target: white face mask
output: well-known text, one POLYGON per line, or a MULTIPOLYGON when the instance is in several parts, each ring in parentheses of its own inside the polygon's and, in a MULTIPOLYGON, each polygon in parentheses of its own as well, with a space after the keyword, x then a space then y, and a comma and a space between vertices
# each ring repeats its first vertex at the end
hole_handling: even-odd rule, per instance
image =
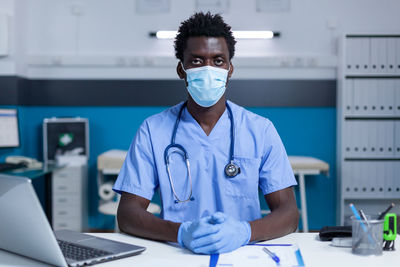
POLYGON ((224 69, 216 67, 208 66, 193 68, 185 70, 181 62, 183 70, 186 72, 186 79, 188 84, 187 88, 189 93, 195 102, 199 105, 203 107, 208 107, 212 106, 217 103, 224 93, 226 89, 226 84, 229 70, 224 69))

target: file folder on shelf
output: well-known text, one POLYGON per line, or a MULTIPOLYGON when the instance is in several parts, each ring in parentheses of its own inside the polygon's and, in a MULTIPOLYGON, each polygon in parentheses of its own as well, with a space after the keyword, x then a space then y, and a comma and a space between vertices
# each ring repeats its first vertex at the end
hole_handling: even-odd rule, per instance
POLYGON ((360 38, 349 38, 347 39, 346 60, 346 68, 348 73, 356 74, 359 72, 360 66, 361 56, 359 46, 360 48, 360 38))
POLYGON ((362 109, 363 103, 362 95, 363 97, 363 90, 362 90, 365 83, 365 80, 359 79, 354 79, 354 115, 361 115, 363 114, 362 109))
POLYGON ((377 83, 378 93, 377 97, 378 101, 377 111, 377 115, 386 115, 386 109, 387 111, 386 102, 386 80, 384 79, 377 79, 377 83))
POLYGON ((360 156, 365 157, 368 153, 369 131, 368 126, 369 126, 368 122, 362 121, 360 121, 359 124, 359 128, 357 129, 358 133, 356 137, 354 138, 358 138, 360 141, 360 145, 359 152, 360 156))
POLYGON ((368 109, 366 113, 367 115, 371 116, 375 116, 377 112, 378 100, 378 95, 377 80, 375 79, 368 79, 367 89, 365 93, 366 95, 368 105, 368 109))
POLYGON ((360 69, 360 73, 364 74, 368 74, 369 73, 371 68, 370 65, 370 38, 366 37, 362 38, 360 38, 360 47, 359 47, 361 55, 360 69))
POLYGON ((384 121, 376 121, 374 122, 378 130, 377 143, 377 151, 376 155, 380 157, 385 155, 386 153, 386 142, 385 138, 386 134, 386 126, 384 121))
POLYGON ((394 174, 395 172, 394 178, 395 182, 394 183, 395 186, 394 191, 396 196, 398 196, 400 193, 400 176, 399 178, 400 170, 400 165, 398 161, 396 162, 393 163, 394 174))
POLYGON ((396 40, 400 38, 389 37, 391 38, 387 38, 387 68, 388 66, 387 73, 390 74, 395 74, 396 72, 397 63, 396 60, 396 40))
POLYGON ((371 43, 370 41, 371 47, 370 54, 371 72, 369 73, 374 74, 378 73, 379 61, 379 52, 380 46, 379 39, 381 38, 371 38, 371 43))
POLYGON ((354 79, 346 79, 344 85, 343 91, 342 91, 344 95, 344 104, 343 102, 344 108, 344 115, 352 115, 354 111, 353 97, 354 91, 353 87, 354 81, 354 79))
POLYGON ((352 182, 354 179, 353 170, 351 167, 351 163, 347 161, 345 162, 343 162, 342 169, 342 175, 341 173, 342 181, 341 179, 342 185, 342 194, 345 195, 350 195, 352 190, 353 185, 352 182))
MULTIPOLYGON (((394 84, 395 90, 395 104, 394 108, 395 110, 395 114, 400 116, 400 79, 395 79, 395 86, 394 84)), ((400 46, 399 49, 400 51, 400 46)))
POLYGON ((395 65, 396 73, 399 74, 400 74, 400 39, 398 36, 396 39, 396 67, 395 65))
POLYGON ((388 72, 387 67, 387 38, 374 38, 377 40, 378 44, 378 65, 377 72, 382 74, 386 74, 388 72))
POLYGON ((391 116, 395 114, 395 96, 396 80, 394 79, 387 79, 387 85, 385 93, 386 98, 387 112, 388 115, 391 116))
MULTIPOLYGON (((395 131, 394 149, 394 155, 398 158, 400 158, 400 121, 395 121, 395 128, 394 133, 395 131)), ((400 172, 398 173, 399 177, 399 181, 400 179, 400 172)), ((400 165, 400 162, 398 162, 398 165, 400 165)))
POLYGON ((378 129, 374 121, 371 121, 367 123, 369 128, 368 131, 368 142, 367 146, 368 150, 367 149, 368 153, 366 153, 366 156, 373 158, 377 156, 378 150, 378 129))

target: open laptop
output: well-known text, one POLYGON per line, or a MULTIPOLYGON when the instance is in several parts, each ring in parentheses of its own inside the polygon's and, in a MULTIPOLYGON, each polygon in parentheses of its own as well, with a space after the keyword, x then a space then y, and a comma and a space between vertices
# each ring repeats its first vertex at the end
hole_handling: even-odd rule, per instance
POLYGON ((44 262, 59 266, 76 266, 91 265, 102 262, 126 257, 135 255, 145 250, 144 247, 137 246, 96 237, 67 230, 61 230, 53 232, 50 226, 35 192, 30 179, 5 175, 0 175, 0 249, 2 249, 44 262))

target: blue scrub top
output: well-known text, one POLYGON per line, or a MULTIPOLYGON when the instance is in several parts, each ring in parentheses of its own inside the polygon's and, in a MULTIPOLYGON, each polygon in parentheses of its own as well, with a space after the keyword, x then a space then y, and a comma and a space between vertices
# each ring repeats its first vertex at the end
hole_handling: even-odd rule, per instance
MULTIPOLYGON (((113 188, 117 193, 126 192, 151 200, 156 189, 160 191, 162 205, 161 218, 176 222, 192 221, 219 211, 223 212, 239 220, 251 221, 261 217, 258 189, 259 187, 265 195, 297 184, 284 147, 280 138, 274 126, 269 120, 228 101, 228 105, 231 107, 235 125, 235 141, 234 162, 240 167, 241 173, 233 178, 227 178, 224 172, 225 167, 229 160, 231 136, 229 114, 227 108, 208 136, 185 107, 177 131, 175 142, 182 145, 188 153, 193 186, 193 196, 195 200, 182 203, 176 203, 168 176, 164 159, 164 150, 170 143, 174 125, 183 102, 146 119, 140 127, 130 147, 123 165, 113 188)), ((170 165, 171 175, 176 193, 181 200, 187 199, 190 192, 190 185, 185 162, 179 150, 170 150, 170 165)))

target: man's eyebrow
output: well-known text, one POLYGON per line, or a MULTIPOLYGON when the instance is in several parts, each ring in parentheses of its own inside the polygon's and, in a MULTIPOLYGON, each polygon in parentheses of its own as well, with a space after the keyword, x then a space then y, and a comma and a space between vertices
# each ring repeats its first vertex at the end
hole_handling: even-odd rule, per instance
POLYGON ((196 58, 203 58, 203 56, 192 53, 190 53, 190 56, 196 58))
POLYGON ((224 57, 222 58, 226 57, 226 55, 222 53, 221 54, 217 54, 213 56, 214 58, 217 57, 224 57))

